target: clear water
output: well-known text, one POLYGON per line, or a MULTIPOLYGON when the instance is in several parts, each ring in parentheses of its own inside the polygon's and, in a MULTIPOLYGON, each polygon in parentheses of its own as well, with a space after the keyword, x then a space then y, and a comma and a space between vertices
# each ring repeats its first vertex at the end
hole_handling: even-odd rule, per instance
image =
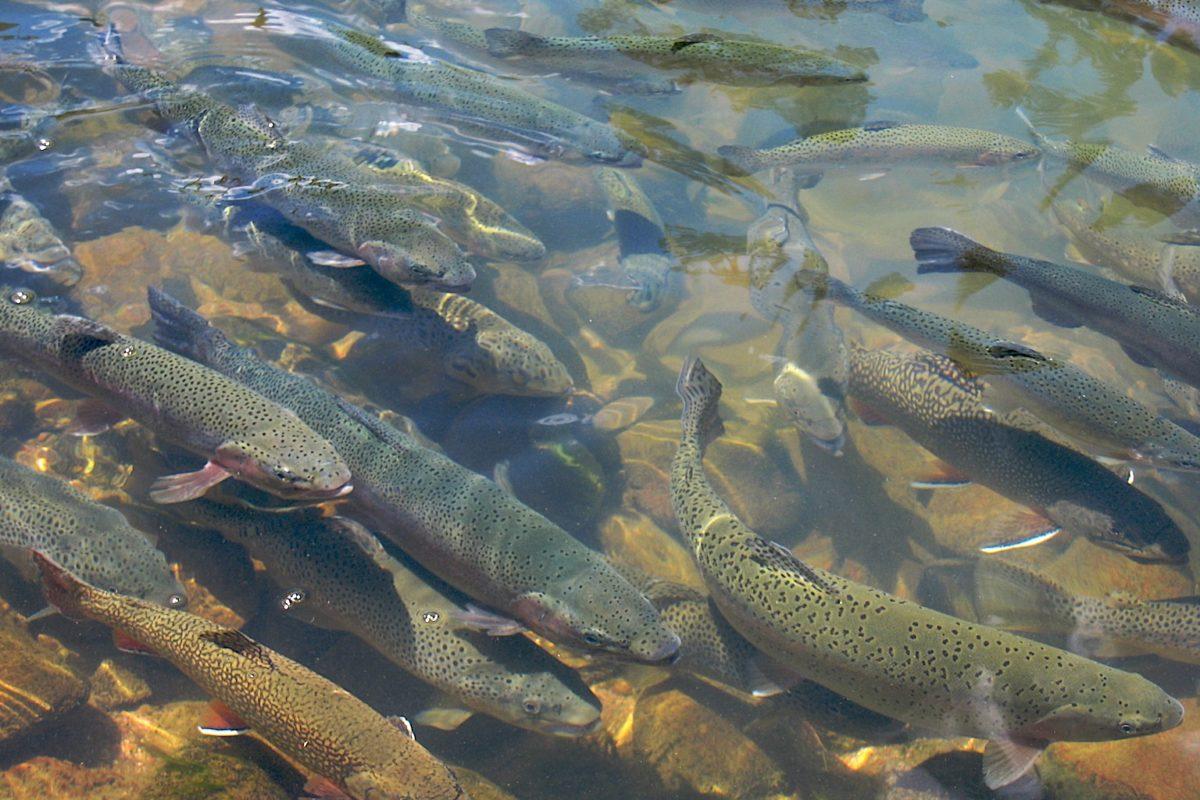
MULTIPOLYGON (((408 118, 386 92, 348 79, 336 66, 307 64, 245 22, 258 8, 234 2, 0 4, 0 92, 13 124, 23 113, 60 115, 46 146, 5 168, 13 187, 52 224, 84 269, 69 295, 85 313, 125 331, 149 336, 144 288, 165 283, 242 343, 375 409, 406 415, 456 460, 487 475, 503 463, 518 497, 618 561, 694 584, 698 577, 674 539, 665 481, 678 431, 674 382, 684 356, 699 353, 725 384, 726 435, 708 460, 714 484, 753 528, 817 565, 955 613, 971 614, 966 565, 986 538, 1012 530, 1019 507, 977 486, 931 495, 908 487, 932 459, 897 430, 849 423, 847 453, 838 459, 808 443, 769 401, 778 330, 753 312, 747 289, 746 229, 776 192, 765 172, 750 180, 721 174, 718 146, 779 144, 798 135, 880 121, 971 126, 1028 138, 1018 105, 1046 135, 1118 144, 1134 152, 1154 143, 1176 158, 1200 162, 1194 131, 1200 55, 1119 18, 1065 4, 1017 0, 924 1, 924 19, 899 22, 871 4, 702 0, 455 3, 429 10, 482 27, 517 27, 548 34, 717 31, 837 53, 868 67, 868 83, 820 87, 733 87, 697 82, 670 96, 615 95, 544 70, 524 71, 399 23, 365 2, 287 6, 511 77, 521 87, 617 125, 650 147, 652 156, 634 173, 665 223, 676 258, 676 295, 650 316, 631 313, 619 288, 581 302, 576 276, 617 263, 617 242, 587 165, 527 164, 440 127, 426 125, 462 163, 453 177, 497 201, 547 243, 546 259, 522 264, 476 262, 481 275, 469 295, 546 341, 570 371, 580 394, 574 398, 488 397, 446 377, 438 356, 384 336, 360 339, 344 318, 324 319, 295 299, 269 268, 236 254, 222 226, 188 199, 187 182, 221 175, 186 131, 167 130, 98 67, 91 51, 105 21, 121 26, 128 57, 184 76, 230 103, 255 103, 284 127, 399 147, 394 123, 408 118), (643 416, 618 433, 577 426, 549 435, 537 420, 634 396, 654 399, 643 416)), ((477 715, 452 732, 417 725, 416 738, 440 758, 485 777, 472 796, 538 798, 988 797, 978 775, 982 741, 871 731, 838 732, 785 697, 751 702, 684 675, 565 654, 606 704, 601 730, 580 739, 548 738, 477 715)), ((1062 262, 1069 239, 1051 212, 1050 197, 1085 199, 1095 213, 1112 191, 1055 165, 967 168, 936 160, 836 168, 800 196, 815 241, 834 275, 862 288, 881 279, 903 300, 1063 357, 1186 425, 1191 421, 1153 372, 1129 361, 1114 341, 1092 330, 1053 327, 1035 316, 1022 288, 971 276, 916 276, 907 241, 913 227, 945 224, 999 249, 1062 262)), ((282 591, 235 546, 155 511, 145 494, 151 479, 193 461, 135 424, 82 440, 65 433, 74 407, 57 388, 9 361, 2 373, 2 454, 72 482, 152 534, 203 610, 326 675, 385 713, 413 716, 438 701, 433 692, 348 635, 312 627, 277 604, 282 591)), ((31 632, 58 640, 81 676, 107 658, 147 682, 149 693, 112 709, 75 707, 49 725, 16 735, 0 749, 0 797, 265 797, 198 760, 193 726, 204 696, 167 663, 118 653, 99 625, 76 625, 59 617, 29 623, 31 632)), ((1056 746, 1044 760, 1045 791, 1055 798, 1186 798, 1200 793, 1194 713, 1174 732, 1129 742, 1056 746)), ((1083 541, 1058 541, 1018 556, 1083 594, 1161 598, 1194 594, 1192 568, 1140 565, 1083 541)), ((1197 542, 1195 476, 1146 471, 1136 485, 1162 502, 1191 540, 1197 542)), ((201 746, 261 768, 284 796, 299 796, 304 778, 259 743, 208 740, 201 746)), ((1194 712, 1195 666, 1145 656, 1114 661, 1159 683, 1194 712)), ((1117 197, 1105 204, 1101 224, 1123 237, 1154 235, 1170 223, 1117 197)), ((43 606, 36 583, 7 563, 0 571, 0 596, 23 615, 43 606)), ((841 309, 836 316, 848 340, 890 346, 896 337, 841 309)))

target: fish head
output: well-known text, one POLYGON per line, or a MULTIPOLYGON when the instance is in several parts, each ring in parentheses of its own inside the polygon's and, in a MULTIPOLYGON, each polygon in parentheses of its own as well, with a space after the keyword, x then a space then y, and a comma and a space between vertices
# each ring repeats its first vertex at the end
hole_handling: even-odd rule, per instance
MULTIPOLYGON (((613 167, 634 168, 641 166, 645 155, 645 149, 638 141, 606 124, 590 120, 579 132, 573 143, 573 149, 585 162, 598 163, 613 167)), ((560 157, 571 160, 572 153, 563 152, 560 157)))
POLYGON ((1019 163, 1035 161, 1043 152, 1037 145, 1009 137, 998 137, 990 146, 983 148, 974 161, 975 166, 993 166, 1011 163, 1019 163))
POLYGON ((780 370, 774 382, 774 392, 781 406, 788 412, 797 428, 819 446, 839 455, 845 442, 845 425, 842 415, 840 403, 822 390, 821 382, 794 363, 786 362, 780 370))
POLYGON ((1180 702, 1146 679, 1130 673, 1119 673, 1122 677, 1114 682, 1110 681, 1107 691, 1093 702, 1075 702, 1062 705, 1035 722, 1022 728, 1021 736, 1046 741, 1110 741, 1154 734, 1169 730, 1179 725, 1183 719, 1184 709, 1180 702))
POLYGON ((1148 563, 1186 563, 1190 547, 1188 540, 1172 519, 1159 507, 1147 498, 1145 502, 1124 502, 1108 508, 1091 507, 1066 500, 1059 501, 1046 508, 1047 516, 1063 529, 1084 535, 1097 544, 1121 553, 1132 560, 1148 563))
POLYGON ((468 289, 476 276, 475 269, 455 244, 431 227, 428 231, 407 236, 404 243, 375 240, 364 242, 356 250, 359 257, 387 279, 399 284, 420 284, 436 286, 450 291, 468 289))
POLYGON ((574 383, 567 369, 544 342, 517 328, 501 327, 479 330, 476 335, 473 348, 467 348, 447 360, 447 371, 454 377, 477 388, 495 393, 523 396, 562 396, 573 390, 574 383))
POLYGON ((641 313, 650 313, 659 307, 668 289, 668 279, 673 267, 670 259, 659 253, 634 253, 621 260, 621 267, 634 285, 625 301, 641 313))
POLYGON ((492 674, 472 676, 472 683, 494 689, 486 699, 489 713, 515 726, 547 735, 574 737, 585 735, 597 729, 600 722, 600 704, 576 673, 564 668, 526 671, 506 669, 495 663, 482 666, 492 674))
MULTIPOLYGON (((278 445, 283 441, 293 441, 294 437, 273 435, 266 433, 224 443, 217 448, 213 461, 240 479, 279 497, 299 499, 327 499, 342 496, 350 492, 350 469, 329 443, 317 438, 309 447, 300 446, 285 448, 278 445)), ((302 426, 298 418, 294 421, 302 426)))

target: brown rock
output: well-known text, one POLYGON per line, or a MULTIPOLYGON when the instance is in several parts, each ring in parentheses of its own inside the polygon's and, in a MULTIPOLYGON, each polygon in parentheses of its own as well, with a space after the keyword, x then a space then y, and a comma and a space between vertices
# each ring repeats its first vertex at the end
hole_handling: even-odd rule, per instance
POLYGON ((627 566, 653 577, 663 579, 704 591, 704 584, 694 565, 690 553, 678 540, 656 525, 650 517, 633 511, 619 511, 602 521, 599 527, 602 550, 620 566, 627 566))
POLYGON ((4 604, 0 609, 0 743, 9 742, 26 734, 31 730, 72 710, 83 701, 87 693, 87 685, 68 662, 66 651, 47 640, 38 640, 30 636, 15 613, 4 604))
POLYGON ((97 667, 90 679, 91 690, 88 701, 91 706, 102 711, 113 711, 119 708, 131 706, 148 698, 151 693, 150 687, 143 678, 132 669, 120 665, 109 659, 105 659, 97 667))

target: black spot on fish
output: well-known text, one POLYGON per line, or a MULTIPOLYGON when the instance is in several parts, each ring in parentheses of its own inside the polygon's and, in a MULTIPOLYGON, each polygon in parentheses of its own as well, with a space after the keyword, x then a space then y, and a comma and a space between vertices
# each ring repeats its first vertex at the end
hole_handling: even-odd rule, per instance
POLYGON ((226 630, 207 632, 200 634, 199 638, 224 649, 229 650, 255 662, 268 669, 275 670, 275 665, 272 660, 270 650, 238 631, 226 630))

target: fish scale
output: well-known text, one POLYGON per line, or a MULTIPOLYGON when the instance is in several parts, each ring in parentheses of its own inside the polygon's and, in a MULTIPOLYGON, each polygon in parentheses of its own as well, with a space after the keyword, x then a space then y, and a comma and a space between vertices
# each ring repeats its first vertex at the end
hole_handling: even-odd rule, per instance
POLYGON ((721 385, 696 358, 687 360, 680 375, 679 393, 684 402, 680 443, 670 471, 673 507, 705 582, 726 619, 758 648, 771 653, 785 666, 867 708, 937 734, 988 737, 984 779, 992 789, 1012 782, 1026 771, 1042 748, 1052 740, 1103 741, 1159 732, 1180 724, 1183 706, 1146 679, 1013 634, 957 619, 808 565, 783 548, 764 541, 736 517, 705 478, 702 460, 706 440, 721 430, 717 408, 721 385))
POLYGON ((356 479, 355 504, 380 530, 426 568, 470 596, 509 615, 553 641, 590 649, 603 649, 650 662, 670 657, 678 647, 678 638, 662 625, 652 604, 601 557, 491 481, 418 444, 412 437, 334 396, 306 378, 282 370, 237 347, 209 323, 162 292, 151 289, 150 301, 159 340, 287 405, 331 440, 352 466, 356 479))

